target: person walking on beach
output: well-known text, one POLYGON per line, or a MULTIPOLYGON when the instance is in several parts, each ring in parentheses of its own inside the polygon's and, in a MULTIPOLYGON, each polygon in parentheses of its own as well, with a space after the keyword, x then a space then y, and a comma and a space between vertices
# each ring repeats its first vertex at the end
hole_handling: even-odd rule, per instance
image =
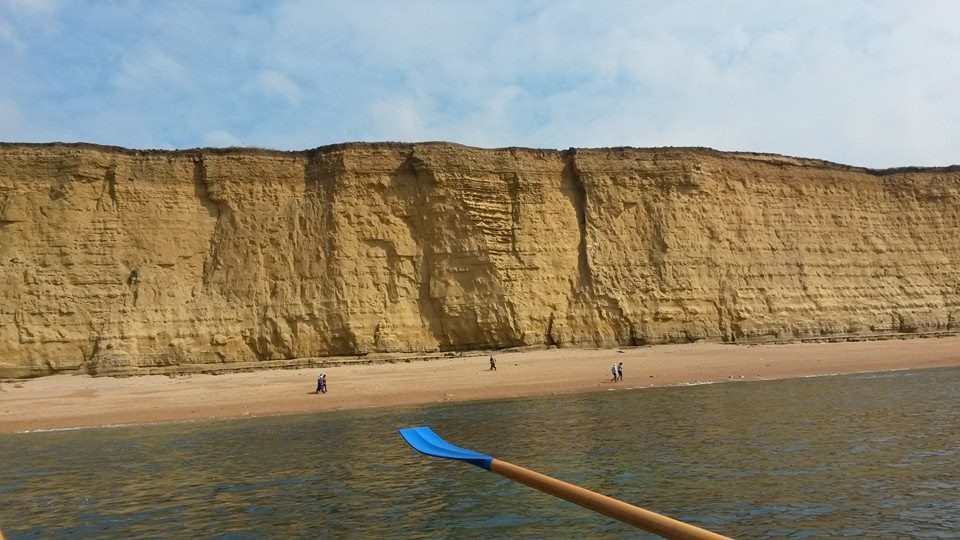
POLYGON ((623 377, 623 364, 624 363, 620 362, 617 365, 617 373, 618 381, 622 383, 623 377))
POLYGON ((491 371, 495 371, 497 370, 495 358, 491 355, 489 359, 489 363, 490 365, 489 370, 491 371))
POLYGON ((611 382, 618 382, 618 377, 617 364, 614 364, 611 368, 612 378, 611 382))
POLYGON ((317 394, 326 393, 326 374, 319 374, 317 381, 317 388, 315 392, 317 394))

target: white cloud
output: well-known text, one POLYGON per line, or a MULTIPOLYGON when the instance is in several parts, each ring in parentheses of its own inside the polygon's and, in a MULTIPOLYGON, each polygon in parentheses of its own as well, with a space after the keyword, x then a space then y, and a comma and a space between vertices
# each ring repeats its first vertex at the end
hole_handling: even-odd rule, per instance
POLYGON ((369 108, 368 113, 372 123, 374 136, 379 140, 402 141, 409 142, 431 140, 431 131, 427 127, 424 117, 427 113, 423 109, 423 100, 417 100, 406 97, 401 97, 394 99, 386 99, 373 103, 369 108))
POLYGON ((291 104, 298 104, 303 96, 303 90, 286 75, 280 72, 272 70, 263 70, 258 73, 257 78, 262 91, 269 95, 274 95, 279 97, 291 104))
POLYGON ((112 82, 115 86, 123 90, 136 92, 183 87, 189 84, 190 77, 182 64, 172 57, 164 52, 155 50, 147 52, 140 51, 131 53, 124 56, 118 73, 113 77, 112 82))
POLYGON ((20 121, 20 114, 18 108, 12 103, 0 97, 0 133, 9 133, 14 131, 15 127, 20 121))
POLYGON ((54 0, 3 0, 4 7, 15 13, 23 14, 47 16, 51 15, 56 11, 58 2, 54 0))
POLYGON ((245 146, 241 140, 225 130, 214 130, 204 134, 204 146, 217 147, 236 147, 245 146))
POLYGON ((0 44, 5 43, 13 47, 16 51, 21 52, 24 48, 24 44, 17 35, 16 31, 13 28, 8 22, 0 18, 0 44))
POLYGON ((19 53, 23 52, 26 45, 20 33, 49 33, 49 20, 57 12, 57 4, 52 0, 0 0, 0 44, 6 43, 19 53), (17 26, 21 26, 21 32, 17 32, 17 26))

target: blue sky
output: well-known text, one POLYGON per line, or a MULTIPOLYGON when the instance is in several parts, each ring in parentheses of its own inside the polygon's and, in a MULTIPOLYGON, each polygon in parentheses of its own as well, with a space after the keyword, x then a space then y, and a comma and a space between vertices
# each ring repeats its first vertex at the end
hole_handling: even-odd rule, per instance
POLYGON ((0 0, 0 140, 24 142, 81 141, 138 148, 185 148, 205 146, 251 146, 301 150, 343 141, 409 141, 444 140, 485 147, 707 146, 724 150, 776 152, 874 167, 960 164, 960 2, 795 1, 521 2, 423 2, 191 1, 97 2, 45 0, 0 0))

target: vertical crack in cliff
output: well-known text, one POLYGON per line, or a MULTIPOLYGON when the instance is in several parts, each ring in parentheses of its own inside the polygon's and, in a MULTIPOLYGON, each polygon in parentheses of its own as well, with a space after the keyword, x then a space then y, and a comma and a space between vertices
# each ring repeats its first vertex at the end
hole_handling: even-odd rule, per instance
POLYGON ((15 327, 19 343, 26 343, 27 341, 25 338, 25 330, 23 326, 22 317, 22 312, 18 310, 19 311, 14 312, 12 319, 15 327))
POLYGON ((96 369, 95 362, 100 351, 102 340, 102 330, 98 331, 89 355, 84 355, 83 360, 79 367, 89 375, 93 375, 96 369))
POLYGON ((719 270, 719 279, 717 289, 718 296, 715 303, 717 313, 718 329, 723 342, 736 342, 739 334, 739 327, 734 315, 735 294, 731 286, 732 278, 729 267, 719 270))
MULTIPOLYGON (((319 246, 324 269, 322 280, 322 288, 329 292, 325 300, 337 307, 331 310, 325 310, 318 320, 325 324, 328 335, 324 336, 331 354, 359 354, 362 341, 358 337, 352 321, 352 315, 348 305, 350 301, 345 290, 349 277, 344 275, 344 267, 339 261, 342 248, 338 241, 341 235, 337 218, 337 207, 341 193, 342 177, 345 173, 347 164, 341 152, 327 152, 319 151, 311 156, 305 168, 305 185, 310 196, 314 198, 317 214, 319 246)), ((301 303, 310 304, 309 299, 301 297, 301 303)))
POLYGON ((614 341, 618 344, 636 345, 638 340, 635 335, 634 327, 618 298, 600 289, 594 278, 590 254, 590 237, 589 232, 590 220, 587 189, 577 159, 577 150, 572 148, 564 153, 565 164, 562 174, 563 193, 568 197, 575 211, 579 230, 578 257, 578 281, 574 299, 594 322, 594 342, 598 345, 609 345, 609 336, 606 331, 612 332, 614 341))
POLYGON ((643 205, 647 218, 647 224, 649 228, 649 233, 647 249, 649 263, 655 275, 658 289, 663 290, 664 275, 666 267, 665 256, 669 247, 664 236, 661 213, 650 199, 645 197, 643 200, 643 205))
POLYGON ((587 197, 586 190, 576 163, 576 149, 570 149, 564 153, 565 165, 562 174, 562 190, 571 202, 575 211, 578 224, 579 235, 578 256, 578 287, 582 293, 592 293, 593 283, 592 274, 589 262, 588 251, 587 197))
POLYGON ((269 355, 264 351, 265 347, 260 342, 262 338, 255 336, 245 336, 244 342, 257 361, 265 361, 270 360, 269 355))
POLYGON ((419 302, 421 319, 425 322, 428 330, 438 342, 438 347, 442 350, 450 347, 451 341, 444 325, 442 309, 431 293, 431 289, 434 276, 434 259, 433 246, 428 243, 429 234, 427 219, 429 204, 428 196, 424 192, 424 185, 427 181, 428 167, 416 154, 416 146, 411 149, 404 166, 412 176, 416 193, 416 206, 410 210, 412 217, 411 221, 413 237, 421 254, 422 258, 419 268, 419 302))
POLYGON ((545 334, 545 344, 548 346, 554 346, 559 347, 560 345, 559 341, 555 338, 554 331, 555 317, 556 313, 553 311, 551 311, 549 317, 545 334))
POLYGON ((193 173, 194 185, 194 193, 201 204, 207 211, 210 217, 214 220, 214 224, 210 239, 209 247, 203 268, 202 281, 202 291, 208 292, 213 280, 213 275, 219 266, 220 262, 220 251, 223 235, 223 216, 228 210, 225 203, 217 200, 211 195, 207 175, 207 170, 202 152, 194 157, 194 169, 193 173))
MULTIPOLYGON (((327 260, 331 261, 336 259, 338 252, 342 249, 338 241, 341 237, 339 222, 336 217, 338 199, 342 194, 341 184, 345 183, 344 176, 346 172, 347 165, 343 152, 338 152, 334 154, 336 162, 327 178, 328 192, 324 200, 324 215, 328 237, 327 250, 327 260)), ((361 354, 360 343, 354 326, 351 312, 348 307, 349 299, 345 289, 348 281, 344 275, 344 268, 341 263, 331 267, 335 270, 333 282, 336 300, 340 308, 336 310, 335 316, 340 328, 344 330, 344 340, 340 349, 350 354, 361 354)))
POLYGON ((511 208, 511 251, 515 258, 522 264, 522 259, 519 252, 517 244, 517 232, 519 225, 521 212, 520 197, 520 180, 518 174, 514 173, 506 176, 506 180, 511 208))
POLYGON ((397 282, 397 277, 400 271, 399 265, 400 259, 395 244, 384 240, 367 238, 362 241, 369 246, 381 250, 384 254, 386 259, 388 270, 388 279, 386 284, 388 301, 392 303, 398 303, 400 299, 397 282))
POLYGON ((117 202, 116 181, 116 164, 112 164, 106 171, 106 178, 108 190, 108 194, 110 199, 115 207, 117 202))
POLYGON ((113 163, 105 169, 103 181, 103 191, 97 201, 97 210, 103 211, 106 210, 115 210, 117 203, 116 178, 116 163, 113 163))

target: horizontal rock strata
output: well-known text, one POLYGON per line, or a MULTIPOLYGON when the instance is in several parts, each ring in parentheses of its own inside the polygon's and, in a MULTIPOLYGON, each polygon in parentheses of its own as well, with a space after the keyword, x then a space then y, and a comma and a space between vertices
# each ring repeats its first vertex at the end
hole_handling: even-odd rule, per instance
POLYGON ((374 353, 428 352, 521 346, 606 346, 716 339, 733 342, 960 330, 960 173, 956 168, 867 170, 810 160, 755 154, 727 154, 704 149, 487 150, 440 143, 421 144, 347 144, 294 153, 252 150, 137 151, 89 145, 0 144, 0 376, 30 376, 73 370, 94 373, 132 373, 147 368, 259 362, 374 353))

